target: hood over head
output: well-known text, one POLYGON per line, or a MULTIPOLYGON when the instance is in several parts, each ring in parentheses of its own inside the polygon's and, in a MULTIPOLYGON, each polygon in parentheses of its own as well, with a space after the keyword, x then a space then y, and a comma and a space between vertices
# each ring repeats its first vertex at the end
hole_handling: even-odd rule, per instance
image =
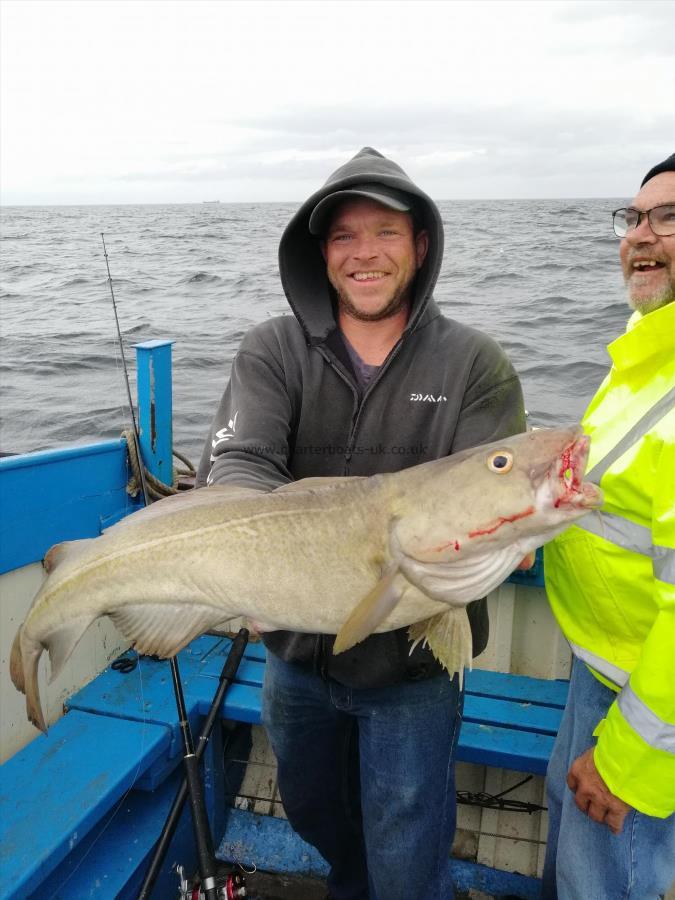
POLYGON ((429 248, 424 263, 417 274, 408 329, 414 327, 432 295, 440 269, 444 243, 443 226, 438 208, 428 195, 413 183, 401 167, 370 147, 365 147, 332 174, 322 187, 306 200, 292 218, 282 236, 279 249, 279 263, 281 280, 288 301, 311 343, 322 343, 337 326, 333 311, 332 294, 321 249, 319 237, 334 206, 343 199, 353 196, 366 196, 391 208, 411 212, 418 226, 429 231, 429 248))

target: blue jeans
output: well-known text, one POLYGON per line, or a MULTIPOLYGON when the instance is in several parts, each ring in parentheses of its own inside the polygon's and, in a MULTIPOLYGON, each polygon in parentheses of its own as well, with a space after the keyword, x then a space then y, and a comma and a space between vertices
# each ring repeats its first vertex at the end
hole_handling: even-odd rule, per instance
POLYGON ((566 709, 547 773, 547 789, 549 813, 549 831, 544 871, 543 900, 652 900, 666 893, 675 879, 675 813, 664 820, 633 811, 627 815, 621 835, 614 835, 606 825, 595 823, 576 807, 573 794, 566 784, 567 773, 573 761, 596 742, 592 734, 600 719, 604 718, 616 695, 591 674, 584 664, 575 659, 566 709))
POLYGON ((456 823, 454 756, 460 725, 463 696, 458 687, 458 679, 442 675, 425 681, 409 681, 386 688, 351 689, 268 653, 263 694, 263 720, 278 762, 279 789, 288 819, 298 834, 318 849, 330 866, 328 881, 331 899, 342 900, 453 900, 449 856, 456 823))

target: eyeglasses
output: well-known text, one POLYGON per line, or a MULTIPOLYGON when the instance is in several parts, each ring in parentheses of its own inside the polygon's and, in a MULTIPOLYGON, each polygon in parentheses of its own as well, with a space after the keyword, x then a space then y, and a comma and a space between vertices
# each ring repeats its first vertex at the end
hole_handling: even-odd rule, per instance
POLYGON ((613 213, 613 228, 616 235, 622 239, 628 233, 638 228, 642 220, 646 216, 653 234, 660 236, 670 236, 675 235, 675 204, 667 204, 654 207, 644 211, 632 207, 616 209, 613 213))

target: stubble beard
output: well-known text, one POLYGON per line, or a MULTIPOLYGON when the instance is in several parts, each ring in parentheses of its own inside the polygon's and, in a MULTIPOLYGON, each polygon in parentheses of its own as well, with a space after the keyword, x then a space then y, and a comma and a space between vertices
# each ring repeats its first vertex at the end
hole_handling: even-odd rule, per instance
POLYGON ((365 311, 357 307, 348 295, 333 285, 337 298, 339 308, 342 313, 360 321, 369 322, 375 322, 384 320, 397 314, 403 309, 409 306, 412 292, 412 286, 417 273, 413 273, 406 283, 400 286, 385 305, 381 309, 371 312, 365 311))

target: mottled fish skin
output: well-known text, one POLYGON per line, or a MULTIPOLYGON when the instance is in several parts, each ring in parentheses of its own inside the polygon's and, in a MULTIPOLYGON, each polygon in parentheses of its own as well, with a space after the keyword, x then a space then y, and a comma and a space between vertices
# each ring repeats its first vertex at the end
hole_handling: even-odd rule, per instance
POLYGON ((386 631, 414 624, 414 639, 427 639, 438 657, 452 672, 462 668, 472 657, 466 641, 465 605, 498 585, 526 554, 602 502, 598 488, 582 483, 589 442, 577 429, 541 429, 395 473, 364 478, 307 479, 268 493, 214 486, 164 499, 118 523, 98 538, 57 545, 47 556, 49 573, 15 639, 10 664, 13 683, 26 694, 28 719, 45 731, 37 680, 40 655, 48 649, 54 679, 90 624, 108 614, 139 652, 165 657, 173 655, 200 633, 241 615, 265 624, 266 628, 337 634, 336 653, 376 631, 386 631))

